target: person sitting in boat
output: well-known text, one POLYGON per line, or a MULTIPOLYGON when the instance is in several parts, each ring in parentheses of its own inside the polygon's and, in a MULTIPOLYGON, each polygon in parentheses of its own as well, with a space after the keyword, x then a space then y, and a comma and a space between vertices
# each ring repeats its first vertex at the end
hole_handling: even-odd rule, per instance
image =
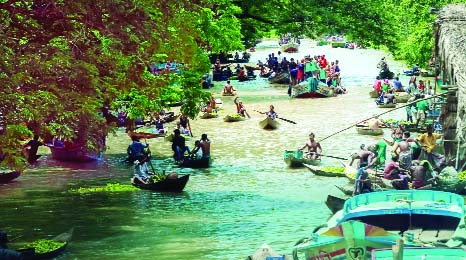
POLYGON ((200 140, 196 140, 195 143, 195 148, 191 151, 190 156, 191 157, 193 157, 195 159, 201 159, 203 154, 202 155, 202 150, 200 144, 200 140))
POLYGON ((237 52, 235 52, 234 59, 236 61, 238 61, 240 58, 239 53, 237 52))
POLYGON ((275 120, 278 116, 278 115, 274 110, 274 106, 272 105, 270 105, 270 110, 264 114, 268 115, 267 116, 273 120, 275 120))
POLYGON ((183 128, 185 133, 186 133, 192 136, 190 133, 191 133, 191 129, 189 120, 187 116, 187 115, 182 113, 180 116, 179 121, 180 124, 183 128))
POLYGON ((239 76, 240 75, 241 67, 239 63, 238 63, 236 67, 235 68, 236 75, 239 76))
POLYGON ((234 94, 233 91, 237 91, 231 84, 229 80, 228 80, 224 87, 223 92, 225 94, 234 94))
POLYGON ((370 129, 380 129, 381 126, 385 126, 385 122, 376 115, 367 121, 367 127, 370 129))
POLYGON ((411 175, 412 183, 412 187, 413 189, 417 189, 425 186, 431 183, 436 183, 437 181, 437 177, 435 173, 432 168, 431 164, 427 161, 425 160, 421 162, 417 161, 413 161, 413 165, 411 166, 409 170, 411 175))
POLYGON ((418 74, 419 72, 419 65, 417 64, 415 64, 412 69, 412 75, 418 74))
POLYGON ((304 150, 307 146, 308 151, 307 152, 308 159, 309 158, 313 160, 319 159, 320 155, 322 152, 322 148, 319 142, 316 141, 314 133, 310 133, 309 136, 309 140, 305 142, 304 146, 298 150, 304 150))
POLYGON ((238 74, 238 80, 240 81, 244 81, 248 80, 244 67, 241 67, 241 68, 238 74))
POLYGON ((182 127, 180 122, 176 122, 175 127, 176 130, 177 128, 180 132, 181 133, 185 135, 189 135, 190 134, 189 129, 186 129, 182 127))
POLYGON ((251 67, 247 67, 246 70, 247 70, 247 74, 248 78, 251 77, 255 77, 254 73, 254 69, 251 67))
POLYGON ((239 114, 243 117, 245 117, 246 112, 247 113, 245 108, 242 102, 243 101, 238 101, 238 97, 235 97, 234 102, 236 106, 237 112, 239 114))
POLYGON ((214 65, 214 72, 219 73, 221 73, 222 69, 222 68, 221 64, 220 59, 217 59, 214 65))
POLYGON ((145 151, 145 148, 149 147, 148 146, 148 144, 145 145, 141 143, 137 137, 136 136, 132 136, 131 139, 132 139, 132 143, 128 146, 127 150, 128 158, 129 161, 132 162, 136 160, 140 160, 141 161, 148 156, 147 155, 145 151))
POLYGON ((384 96, 384 104, 395 104, 396 102, 396 98, 392 91, 393 90, 389 90, 388 92, 383 94, 384 96))
POLYGON ((382 90, 382 79, 381 81, 380 76, 376 76, 376 79, 373 86, 373 89, 379 93, 379 95, 381 94, 382 90))
POLYGON ((139 160, 135 160, 134 162, 134 166, 133 173, 134 171, 134 176, 132 180, 133 183, 138 182, 140 182, 144 184, 150 184, 151 182, 151 176, 149 175, 149 171, 147 166, 147 162, 148 158, 142 158, 139 160))
POLYGON ((201 135, 200 146, 200 147, 202 151, 202 158, 206 158, 210 157, 210 149, 211 143, 206 134, 205 133, 201 135))
MULTIPOLYGON (((212 103, 209 99, 209 102, 208 100, 205 107, 201 108, 201 112, 208 113, 213 113, 214 111, 214 109, 212 105, 212 103)), ((215 104, 215 101, 214 102, 215 104)))
POLYGON ((409 182, 407 174, 405 174, 405 170, 400 167, 398 163, 398 157, 399 156, 395 155, 393 157, 392 155, 392 160, 385 166, 383 174, 385 179, 392 180, 391 184, 392 182, 393 187, 399 190, 405 190, 409 189, 409 182))
POLYGON ((172 149, 174 153, 173 158, 178 162, 183 161, 185 152, 190 153, 189 147, 185 145, 185 139, 181 134, 179 129, 175 129, 174 132, 173 142, 172 145, 172 149))
POLYGON ((229 78, 233 76, 233 73, 230 67, 229 66, 225 68, 227 69, 224 71, 224 75, 228 77, 229 78))
POLYGON ((403 86, 400 80, 399 81, 399 77, 395 77, 395 79, 392 83, 393 86, 392 89, 394 92, 404 92, 403 86))
POLYGON ((27 159, 29 163, 33 163, 41 156, 39 155, 38 157, 37 153, 39 146, 43 146, 45 144, 39 141, 39 137, 38 135, 34 135, 33 139, 31 140, 23 146, 23 149, 26 151, 28 159, 27 157, 27 159))

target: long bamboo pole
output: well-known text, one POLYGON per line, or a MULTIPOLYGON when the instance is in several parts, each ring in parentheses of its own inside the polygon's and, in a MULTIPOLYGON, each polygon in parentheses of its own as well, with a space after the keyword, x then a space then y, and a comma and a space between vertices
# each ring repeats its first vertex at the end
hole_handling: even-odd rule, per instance
POLYGON ((347 127, 321 139, 319 142, 321 142, 335 135, 345 131, 359 124, 368 120, 379 116, 385 114, 389 113, 395 110, 409 106, 416 103, 420 101, 427 100, 438 97, 443 96, 449 93, 449 91, 446 92, 428 97, 422 99, 418 99, 412 102, 407 103, 405 104, 389 110, 379 114, 360 121, 347 127))

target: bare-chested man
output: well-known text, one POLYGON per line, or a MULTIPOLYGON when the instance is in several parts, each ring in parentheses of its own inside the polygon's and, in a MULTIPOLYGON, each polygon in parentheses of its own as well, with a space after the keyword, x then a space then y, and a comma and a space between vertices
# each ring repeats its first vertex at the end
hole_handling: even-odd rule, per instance
POLYGON ((316 136, 312 133, 309 134, 309 139, 302 148, 299 149, 302 150, 306 148, 307 146, 308 150, 307 153, 310 159, 318 159, 320 154, 322 153, 322 148, 319 142, 318 142, 314 139, 315 137, 316 136))
POLYGON ((207 134, 202 134, 200 144, 199 144, 202 151, 202 158, 205 158, 210 157, 210 146, 211 144, 209 138, 208 140, 207 134))
POLYGON ((384 123, 380 118, 379 120, 378 116, 376 116, 372 118, 367 121, 368 127, 368 128, 373 129, 379 129, 381 125, 384 125, 384 123))
POLYGON ((411 165, 412 156, 411 151, 411 147, 415 142, 415 140, 410 137, 410 132, 407 131, 403 133, 403 137, 401 141, 395 143, 392 149, 395 154, 399 156, 399 162, 401 168, 408 169, 411 165))
POLYGON ((226 85, 224 87, 223 93, 226 94, 234 94, 233 91, 237 91, 230 83, 230 81, 228 80, 226 85))
POLYGON ((350 167, 353 164, 354 160, 358 159, 357 168, 365 167, 368 168, 370 167, 377 162, 377 158, 373 152, 367 149, 365 149, 364 145, 361 145, 361 150, 358 152, 351 155, 352 159, 350 163, 350 167))

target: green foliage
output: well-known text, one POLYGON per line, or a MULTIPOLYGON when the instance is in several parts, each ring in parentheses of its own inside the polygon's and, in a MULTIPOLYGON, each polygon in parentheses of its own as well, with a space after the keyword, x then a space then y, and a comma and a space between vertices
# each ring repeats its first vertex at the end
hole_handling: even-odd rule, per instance
POLYGON ((86 187, 81 187, 76 189, 72 189, 69 191, 73 193, 86 194, 100 192, 125 192, 139 190, 139 189, 131 185, 122 184, 118 183, 108 183, 104 186, 86 187))
POLYGON ((66 243, 64 242, 55 241, 53 240, 41 239, 30 243, 25 246, 26 249, 33 248, 35 249, 35 253, 40 254, 42 254, 50 252, 55 250, 61 247, 66 243))

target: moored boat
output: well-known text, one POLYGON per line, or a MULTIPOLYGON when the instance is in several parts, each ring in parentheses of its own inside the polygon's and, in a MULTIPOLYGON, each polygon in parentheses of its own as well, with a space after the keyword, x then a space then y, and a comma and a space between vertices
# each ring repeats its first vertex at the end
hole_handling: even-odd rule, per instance
POLYGON ((174 179, 166 178, 164 180, 156 182, 156 183, 145 184, 141 182, 136 179, 134 179, 133 186, 140 188, 140 189, 157 191, 166 192, 182 192, 186 185, 189 180, 189 174, 174 179))
POLYGON ((333 214, 334 214, 340 210, 342 210, 344 205, 345 199, 340 198, 335 196, 329 195, 328 195, 325 203, 326 205, 333 214))
MULTIPOLYGON (((404 247, 402 257, 403 260, 417 260, 421 259, 426 260, 441 259, 462 260, 466 259, 466 248, 459 248, 437 247, 404 247)), ((384 249, 376 249, 372 250, 371 255, 371 260, 392 260, 394 255, 393 248, 386 248, 384 249)))
POLYGON ((0 183, 7 183, 19 177, 22 174, 18 171, 8 171, 6 172, 0 172, 0 183))
POLYGON ((380 108, 396 108, 396 104, 394 103, 389 103, 387 104, 377 104, 377 107, 380 108))
POLYGON ((299 98, 319 98, 334 97, 336 96, 335 91, 335 89, 324 84, 319 83, 319 84, 316 90, 312 92, 308 90, 308 85, 307 81, 306 81, 292 87, 292 97, 299 98))
POLYGON ((425 243, 446 242, 454 237, 455 231, 460 231, 461 227, 464 223, 465 210, 464 205, 464 199, 459 195, 451 193, 438 191, 414 190, 392 190, 388 191, 373 192, 357 195, 346 200, 343 209, 330 218, 327 223, 329 227, 334 227, 351 220, 358 220, 370 225, 374 225, 391 232, 410 234, 408 242, 425 243))
POLYGON ((330 43, 331 47, 334 48, 345 48, 346 42, 343 42, 333 41, 331 42, 330 43))
POLYGON ((288 43, 286 44, 282 44, 280 47, 280 49, 284 52, 293 53, 298 52, 300 44, 296 43, 288 43))
POLYGON ((69 231, 60 234, 49 240, 45 239, 41 239, 33 242, 27 245, 25 249, 19 249, 18 252, 21 252, 24 258, 28 260, 42 260, 53 259, 58 257, 64 253, 68 245, 71 240, 74 230, 72 227, 69 231))
POLYGON ((290 79, 289 78, 289 74, 287 73, 280 73, 276 75, 274 76, 276 77, 268 78, 269 82, 269 83, 278 84, 289 84, 290 79))
POLYGON ((165 132, 161 133, 153 132, 140 131, 134 132, 130 131, 132 132, 128 132, 128 135, 132 138, 134 137, 140 139, 150 139, 160 137, 164 137, 166 133, 165 132))
POLYGON ((276 120, 273 119, 269 117, 266 117, 266 118, 262 120, 259 122, 259 126, 264 129, 274 130, 278 128, 280 125, 280 123, 276 120))
POLYGON ((192 168, 207 168, 211 166, 212 160, 210 157, 206 157, 198 159, 194 159, 192 158, 186 157, 183 161, 179 166, 181 167, 192 168))
POLYGON ((305 167, 309 169, 312 173, 319 176, 332 177, 346 177, 345 173, 344 172, 344 168, 332 167, 323 167, 315 166, 307 164, 304 164, 305 167))
POLYGON ((363 135, 383 135, 383 129, 377 128, 378 129, 373 129, 366 127, 356 127, 357 133, 363 135))
POLYGON ((243 121, 247 119, 241 115, 236 113, 237 114, 230 114, 225 116, 223 120, 226 122, 234 122, 243 121))
POLYGON ((410 97, 410 95, 408 93, 404 92, 395 92, 395 99, 397 103, 407 103, 410 97))
POLYGON ((283 156, 285 163, 290 167, 302 167, 306 165, 307 164, 313 164, 315 165, 320 164, 321 160, 319 159, 315 159, 307 158, 301 150, 295 150, 293 151, 285 150, 283 156))
POLYGON ((389 232, 379 227, 357 221, 346 221, 336 226, 324 229, 313 233, 312 237, 302 239, 295 244, 293 251, 294 260, 300 259, 300 255, 304 254, 304 259, 310 260, 327 259, 370 259, 371 250, 376 249, 386 248, 396 244, 396 240, 400 238, 399 234, 389 232))

